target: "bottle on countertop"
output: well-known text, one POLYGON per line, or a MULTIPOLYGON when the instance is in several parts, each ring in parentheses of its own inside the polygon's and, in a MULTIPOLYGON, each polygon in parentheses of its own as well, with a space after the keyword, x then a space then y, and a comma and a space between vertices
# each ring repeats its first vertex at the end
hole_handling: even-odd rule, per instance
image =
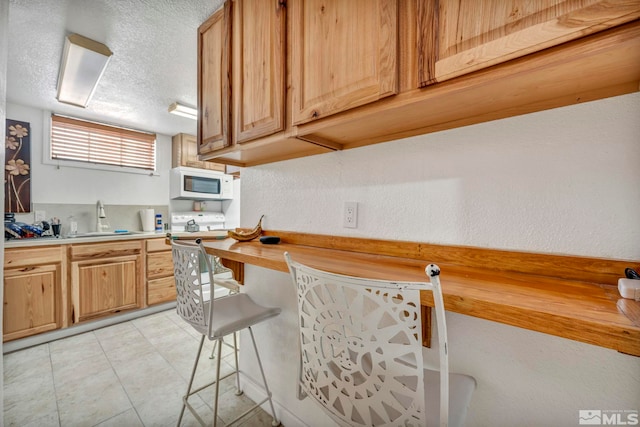
POLYGON ((163 225, 162 214, 156 214, 155 217, 155 231, 157 232, 159 231, 163 231, 163 225))

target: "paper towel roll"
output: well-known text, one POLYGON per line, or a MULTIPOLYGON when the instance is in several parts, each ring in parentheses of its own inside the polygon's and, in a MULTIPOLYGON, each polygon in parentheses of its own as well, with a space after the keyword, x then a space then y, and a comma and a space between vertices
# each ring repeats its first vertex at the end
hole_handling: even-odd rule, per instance
POLYGON ((140 217, 143 231, 155 231, 155 214, 154 209, 141 209, 140 212, 140 217))

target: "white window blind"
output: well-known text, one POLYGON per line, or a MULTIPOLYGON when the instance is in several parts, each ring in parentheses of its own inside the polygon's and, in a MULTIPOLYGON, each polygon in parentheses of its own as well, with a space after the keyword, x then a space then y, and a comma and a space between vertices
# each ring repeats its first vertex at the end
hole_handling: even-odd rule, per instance
POLYGON ((155 149, 156 135, 154 134, 137 131, 56 115, 52 115, 51 142, 51 159, 57 159, 136 168, 155 171, 155 149))

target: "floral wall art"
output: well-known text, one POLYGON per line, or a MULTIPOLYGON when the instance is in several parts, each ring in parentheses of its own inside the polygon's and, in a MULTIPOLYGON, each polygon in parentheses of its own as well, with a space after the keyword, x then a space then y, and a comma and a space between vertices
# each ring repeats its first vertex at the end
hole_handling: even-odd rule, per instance
POLYGON ((5 152, 5 212, 23 213, 31 211, 31 185, 30 162, 30 123, 7 119, 6 121, 5 152))

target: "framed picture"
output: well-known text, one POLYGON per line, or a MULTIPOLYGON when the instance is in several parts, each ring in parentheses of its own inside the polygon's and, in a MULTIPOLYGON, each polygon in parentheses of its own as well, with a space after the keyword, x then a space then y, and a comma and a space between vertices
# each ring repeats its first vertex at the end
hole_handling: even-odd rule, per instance
POLYGON ((30 123, 6 119, 5 148, 5 212, 24 213, 31 211, 31 188, 30 153, 30 123))

